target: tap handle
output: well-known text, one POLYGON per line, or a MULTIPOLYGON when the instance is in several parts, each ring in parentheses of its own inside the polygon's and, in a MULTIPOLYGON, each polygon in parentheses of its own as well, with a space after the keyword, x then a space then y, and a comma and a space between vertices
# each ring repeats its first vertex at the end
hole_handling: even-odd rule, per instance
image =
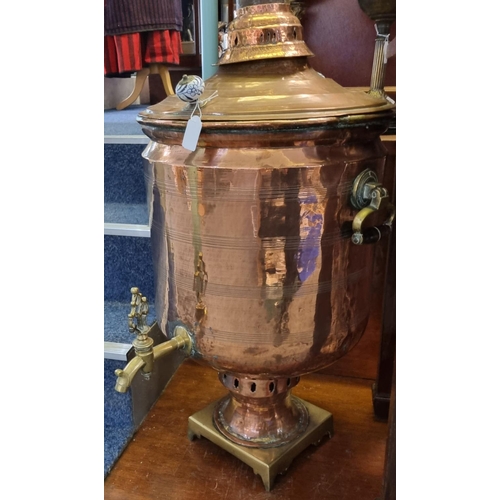
POLYGON ((370 169, 366 169, 357 176, 353 184, 351 195, 351 203, 354 208, 361 209, 356 215, 352 223, 352 242, 357 245, 372 243, 379 241, 386 233, 390 232, 395 215, 395 207, 389 202, 390 198, 387 189, 379 183, 376 173, 370 169), (369 216, 376 213, 383 215, 385 220, 381 225, 366 228, 365 222, 369 216))
POLYGON ((133 287, 130 289, 132 296, 130 304, 132 309, 128 315, 128 321, 129 331, 139 336, 147 336, 150 328, 147 324, 147 316, 149 312, 149 306, 147 298, 143 296, 138 287, 133 287))

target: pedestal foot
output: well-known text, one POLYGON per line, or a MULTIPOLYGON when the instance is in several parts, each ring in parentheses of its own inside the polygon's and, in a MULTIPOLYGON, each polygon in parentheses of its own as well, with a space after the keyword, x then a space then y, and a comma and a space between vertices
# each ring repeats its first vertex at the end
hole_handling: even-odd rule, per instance
POLYGON ((220 402, 215 402, 188 418, 188 436, 204 437, 253 468, 254 473, 260 476, 267 492, 272 489, 277 475, 285 473, 290 466, 293 460, 309 446, 313 444, 318 445, 325 435, 333 436, 333 419, 331 413, 300 399, 301 404, 305 405, 309 414, 309 424, 304 433, 292 442, 275 448, 254 448, 237 444, 231 441, 220 433, 213 423, 213 415, 215 407, 220 402))

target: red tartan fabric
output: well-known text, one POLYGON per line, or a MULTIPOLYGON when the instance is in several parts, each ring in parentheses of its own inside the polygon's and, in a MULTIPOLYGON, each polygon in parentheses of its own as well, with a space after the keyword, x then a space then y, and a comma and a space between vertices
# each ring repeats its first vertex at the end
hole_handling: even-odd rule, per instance
POLYGON ((104 74, 109 77, 118 76, 126 76, 132 73, 140 70, 152 63, 175 64, 179 64, 179 57, 182 52, 181 33, 177 31, 167 30, 155 31, 141 32, 118 35, 109 35, 104 37, 104 74))

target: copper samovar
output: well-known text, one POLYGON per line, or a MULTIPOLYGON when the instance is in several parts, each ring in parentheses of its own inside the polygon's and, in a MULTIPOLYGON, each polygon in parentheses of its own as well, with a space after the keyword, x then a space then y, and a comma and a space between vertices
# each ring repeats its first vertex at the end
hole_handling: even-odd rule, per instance
POLYGON ((189 418, 189 437, 205 436, 253 467, 269 491, 277 474, 283 472, 298 453, 333 431, 331 414, 290 394, 302 375, 324 368, 348 352, 361 338, 369 318, 374 243, 389 231, 394 214, 387 192, 378 180, 383 170, 386 152, 379 138, 394 117, 393 105, 383 97, 344 88, 308 66, 309 50, 303 40, 303 28, 286 3, 241 0, 228 31, 229 47, 221 56, 217 73, 205 82, 205 91, 198 101, 188 104, 174 95, 140 113, 137 118, 150 142, 143 154, 151 166, 148 177, 152 214, 151 232, 156 284, 155 308, 160 329, 172 340, 153 348, 144 325, 137 330, 136 357, 124 370, 118 370, 117 390, 125 391, 136 372, 151 373, 154 359, 177 349, 214 368, 229 395, 189 418), (201 117, 202 127, 196 147, 192 152, 182 146, 188 122, 194 116, 201 117))

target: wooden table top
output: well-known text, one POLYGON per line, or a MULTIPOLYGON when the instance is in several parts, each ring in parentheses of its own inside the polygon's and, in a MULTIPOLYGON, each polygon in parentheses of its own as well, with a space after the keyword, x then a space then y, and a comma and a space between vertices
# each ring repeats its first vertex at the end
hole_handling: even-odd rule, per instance
POLYGON ((189 441, 187 437, 187 422, 190 415, 202 409, 211 402, 225 395, 226 391, 218 381, 216 372, 189 359, 180 368, 156 403, 106 479, 104 485, 105 500, 143 500, 164 499, 173 500, 224 499, 289 500, 293 499, 322 500, 374 500, 381 496, 387 434, 387 424, 374 419, 371 394, 372 380, 337 376, 321 373, 304 376, 292 393, 332 413, 334 421, 334 436, 330 439, 326 438, 317 446, 311 446, 295 459, 286 473, 277 477, 274 488, 267 493, 259 476, 255 475, 250 467, 204 438, 189 441))

